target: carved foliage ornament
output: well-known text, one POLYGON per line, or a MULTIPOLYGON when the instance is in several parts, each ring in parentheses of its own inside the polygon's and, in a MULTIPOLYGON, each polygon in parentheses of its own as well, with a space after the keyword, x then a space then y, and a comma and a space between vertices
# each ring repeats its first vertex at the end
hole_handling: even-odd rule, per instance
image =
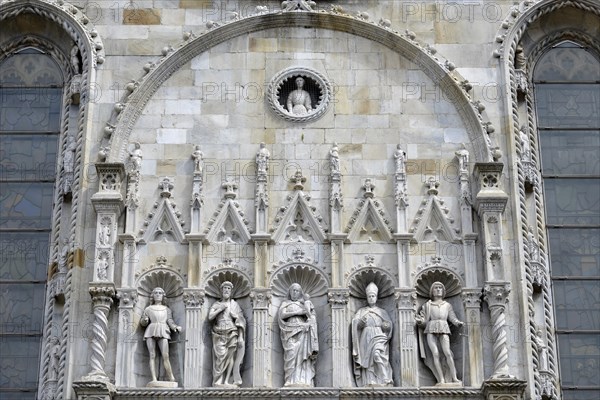
POLYGON ((315 120, 322 116, 327 110, 333 92, 331 84, 325 76, 318 71, 304 67, 291 67, 280 72, 273 77, 269 85, 267 96, 269 104, 273 111, 285 120, 295 122, 307 122, 315 120))

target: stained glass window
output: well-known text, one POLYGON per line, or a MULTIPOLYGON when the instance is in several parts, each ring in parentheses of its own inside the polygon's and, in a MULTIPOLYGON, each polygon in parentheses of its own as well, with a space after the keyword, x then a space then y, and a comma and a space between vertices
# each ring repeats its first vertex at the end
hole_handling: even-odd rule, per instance
POLYGON ((60 130, 63 80, 61 70, 51 57, 36 49, 28 48, 11 55, 0 64, 0 283, 0 340, 2 344, 0 355, 0 398, 10 400, 36 399, 43 323, 45 291, 47 276, 54 187, 59 134, 60 130))
POLYGON ((536 64, 534 72, 534 88, 545 200, 555 314, 562 396, 566 400, 600 399, 600 61, 588 49, 567 40, 547 51, 536 64))

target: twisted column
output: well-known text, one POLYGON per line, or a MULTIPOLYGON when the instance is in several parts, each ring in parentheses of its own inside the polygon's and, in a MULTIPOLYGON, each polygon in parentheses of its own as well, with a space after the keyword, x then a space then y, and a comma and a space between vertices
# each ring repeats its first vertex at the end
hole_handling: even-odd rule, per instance
POLYGON ((484 288, 484 299, 487 303, 490 310, 492 325, 493 353, 494 365, 492 379, 498 379, 513 378, 508 372, 508 357, 505 310, 508 299, 508 295, 510 292, 510 284, 507 282, 487 282, 484 288))
POLYGON ((104 285, 91 285, 89 290, 92 300, 94 318, 93 327, 93 336, 91 344, 91 356, 90 358, 91 370, 86 377, 86 380, 93 380, 108 381, 108 377, 104 371, 105 363, 105 354, 107 345, 108 331, 108 315, 115 296, 115 290, 114 285, 110 284, 104 285))

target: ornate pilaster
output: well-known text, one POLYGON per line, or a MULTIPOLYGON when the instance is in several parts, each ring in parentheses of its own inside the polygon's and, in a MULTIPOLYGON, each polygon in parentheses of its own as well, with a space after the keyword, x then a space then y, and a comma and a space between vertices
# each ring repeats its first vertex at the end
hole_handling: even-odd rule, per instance
POLYGON ((119 240, 122 244, 122 261, 121 282, 124 287, 133 287, 135 280, 135 271, 137 271, 137 265, 139 261, 139 257, 137 249, 137 244, 135 235, 129 233, 119 235, 119 240))
POLYGON ((463 354, 464 363, 468 360, 469 370, 468 382, 466 376, 463 377, 464 384, 473 387, 480 387, 484 380, 483 361, 483 345, 481 323, 481 308, 482 292, 481 288, 463 289, 461 296, 464 304, 468 347, 467 345, 468 359, 466 354, 463 354))
POLYGON ((408 206, 408 196, 406 178, 406 152, 398 144, 394 154, 395 164, 394 185, 396 209, 397 229, 396 233, 399 234, 407 233, 408 227, 406 209, 408 206))
POLYGON ((202 306, 204 304, 205 294, 203 290, 197 289, 184 289, 183 300, 185 307, 185 342, 184 371, 183 384, 186 389, 191 389, 200 388, 202 384, 202 379, 200 379, 202 372, 203 347, 202 306))
POLYGON ((330 176, 329 201, 331 228, 331 233, 336 234, 342 232, 342 222, 343 200, 341 185, 341 176, 338 146, 335 142, 329 152, 330 160, 330 176))
POLYGON ((115 295, 115 288, 113 283, 90 283, 89 291, 92 298, 92 303, 94 319, 92 330, 93 330, 93 335, 91 343, 91 354, 90 359, 91 371, 83 379, 87 381, 109 382, 109 379, 104 370, 105 366, 105 354, 107 345, 108 331, 108 317, 115 295))
POLYGON ((509 282, 486 282, 484 289, 484 299, 488 305, 490 311, 492 327, 493 351, 494 366, 491 379, 512 379, 513 377, 509 374, 508 363, 508 353, 505 309, 508 302, 508 296, 511 290, 509 282))
POLYGON ((347 306, 349 298, 349 290, 340 288, 338 289, 330 289, 328 293, 328 301, 331 305, 332 313, 331 335, 332 343, 333 371, 332 369, 333 383, 333 387, 350 387, 353 385, 352 378, 352 372, 349 367, 348 360, 348 353, 350 346, 348 339, 347 330, 348 323, 347 314, 347 306))
POLYGON ((478 178, 479 188, 475 201, 475 206, 481 218, 483 226, 485 262, 486 277, 488 281, 503 281, 504 277, 502 241, 503 242, 502 226, 503 214, 508 198, 506 194, 500 187, 503 165, 502 163, 492 162, 494 163, 478 163, 475 167, 475 173, 478 178))
POLYGON ((118 310, 119 314, 118 322, 116 366, 115 381, 116 386, 123 387, 135 387, 134 376, 132 372, 134 369, 134 356, 138 341, 135 337, 134 308, 138 298, 137 290, 133 288, 122 288, 117 290, 117 298, 119 302, 118 310))
POLYGON ((123 164, 97 163, 96 168, 100 181, 99 191, 92 196, 92 203, 97 213, 94 268, 92 282, 114 282, 115 256, 115 245, 117 241, 117 221, 124 207, 121 186, 125 173, 123 164))
POLYGON ((264 288, 255 288, 250 294, 253 310, 253 316, 254 322, 253 326, 254 332, 253 361, 253 387, 272 387, 271 351, 273 338, 269 310, 271 299, 271 290, 264 288))
POLYGON ((269 165, 270 153, 266 147, 265 143, 260 143, 259 149, 256 155, 256 171, 257 177, 255 203, 256 223, 256 233, 261 234, 267 233, 267 226, 269 202, 268 189, 268 176, 267 176, 269 165))
POLYGON ((410 289, 397 289, 395 294, 396 304, 398 315, 398 327, 397 331, 400 336, 399 341, 400 348, 401 382, 401 387, 415 387, 419 386, 418 372, 419 366, 418 362, 419 358, 416 332, 416 324, 415 319, 417 294, 415 289, 410 289))

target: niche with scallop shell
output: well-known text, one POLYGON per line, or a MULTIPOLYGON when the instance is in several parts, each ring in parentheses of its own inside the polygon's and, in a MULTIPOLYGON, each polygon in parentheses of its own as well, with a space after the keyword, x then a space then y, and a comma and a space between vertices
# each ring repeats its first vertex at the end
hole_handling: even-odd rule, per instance
POLYGON ((296 264, 282 267, 273 274, 271 281, 271 287, 273 295, 285 298, 287 298, 290 286, 294 283, 298 283, 302 288, 304 293, 314 297, 326 294, 329 286, 328 280, 324 273, 316 268, 308 264, 296 264))
POLYGON ((237 299, 248 296, 251 290, 251 284, 250 279, 244 272, 231 269, 229 270, 217 270, 207 277, 205 287, 205 291, 206 295, 219 299, 221 296, 221 284, 226 281, 232 282, 233 287, 231 297, 237 299))

